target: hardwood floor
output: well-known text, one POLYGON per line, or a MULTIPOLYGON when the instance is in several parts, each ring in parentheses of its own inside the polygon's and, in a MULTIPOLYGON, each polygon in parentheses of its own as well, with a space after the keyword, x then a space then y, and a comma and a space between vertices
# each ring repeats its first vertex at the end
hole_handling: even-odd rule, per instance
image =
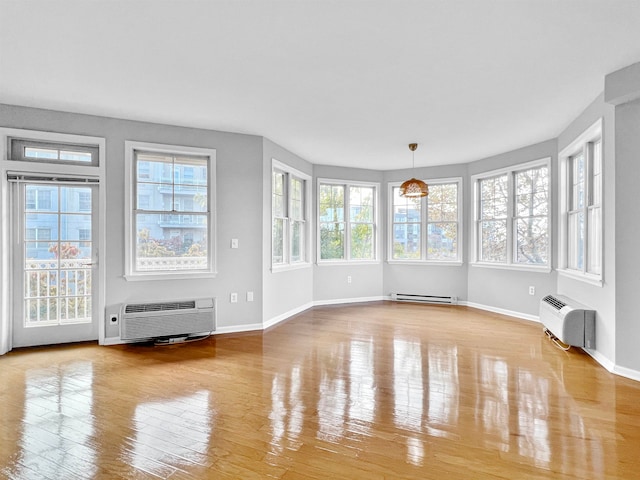
POLYGON ((196 343, 158 347, 142 344, 101 348, 92 344, 17 350, 0 358, 0 477, 13 479, 164 478, 266 479, 640 479, 640 383, 610 374, 581 350, 561 351, 549 342, 537 324, 468 308, 376 302, 367 304, 313 308, 266 332, 215 337, 196 343))

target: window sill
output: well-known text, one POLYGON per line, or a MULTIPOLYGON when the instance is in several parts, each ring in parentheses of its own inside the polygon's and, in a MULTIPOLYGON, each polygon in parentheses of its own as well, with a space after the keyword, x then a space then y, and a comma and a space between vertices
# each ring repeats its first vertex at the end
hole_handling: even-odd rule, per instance
POLYGON ((307 262, 300 263, 281 265, 275 265, 271 267, 271 273, 275 273, 298 270, 310 268, 311 264, 307 262))
POLYGON ((428 266, 462 266, 464 262, 458 261, 445 261, 423 260, 388 260, 387 263, 391 265, 405 265, 428 266))
POLYGON ((547 266, 518 265, 512 264, 483 263, 477 262, 469 264, 473 267, 493 269, 501 269, 506 270, 521 271, 541 273, 549 273, 552 271, 551 267, 547 266))
POLYGON ((145 281, 168 280, 196 279, 215 278, 216 276, 216 272, 165 272, 159 273, 155 272, 148 274, 128 274, 124 275, 125 280, 130 281, 145 281))
POLYGON ((558 274, 564 277, 569 278, 600 287, 603 287, 603 282, 601 276, 580 272, 567 269, 558 269, 558 274))
POLYGON ((355 260, 351 261, 345 260, 323 260, 316 263, 319 267, 331 266, 335 266, 358 265, 374 265, 382 263, 377 260, 355 260))

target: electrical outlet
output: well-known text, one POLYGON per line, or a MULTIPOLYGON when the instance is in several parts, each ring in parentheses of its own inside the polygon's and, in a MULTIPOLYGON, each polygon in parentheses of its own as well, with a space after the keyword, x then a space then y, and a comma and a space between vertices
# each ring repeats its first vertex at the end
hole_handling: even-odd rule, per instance
POLYGON ((535 295, 535 286, 529 286, 529 295, 535 295))
POLYGON ((234 292, 230 294, 230 302, 233 303, 237 303, 238 301, 238 294, 234 292))
POLYGON ((349 276, 347 276, 347 283, 350 284, 352 283, 352 278, 349 274, 349 276))
POLYGON ((247 302, 253 302, 254 300, 254 292, 252 291, 248 291, 246 295, 246 298, 247 302))
POLYGON ((117 325, 118 323, 118 315, 116 314, 111 314, 109 318, 109 323, 112 325, 117 325))

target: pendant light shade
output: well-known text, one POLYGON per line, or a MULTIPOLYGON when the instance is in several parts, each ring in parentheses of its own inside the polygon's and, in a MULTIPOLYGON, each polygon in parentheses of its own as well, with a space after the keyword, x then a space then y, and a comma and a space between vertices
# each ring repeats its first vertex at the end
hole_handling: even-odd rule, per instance
MULTIPOLYGON (((427 196, 429 192, 428 191, 428 185, 423 181, 415 178, 411 178, 411 179, 404 182, 400 187, 400 195, 404 197, 414 198, 427 196)), ((415 168, 415 158, 413 153, 417 148, 417 143, 409 144, 409 148, 412 152, 413 158, 413 168, 415 168)))

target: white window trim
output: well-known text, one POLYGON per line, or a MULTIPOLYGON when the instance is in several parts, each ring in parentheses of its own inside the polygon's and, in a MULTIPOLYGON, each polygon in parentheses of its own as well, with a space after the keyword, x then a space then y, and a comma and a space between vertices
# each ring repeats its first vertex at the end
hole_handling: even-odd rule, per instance
MULTIPOLYGON (((589 127, 560 152, 558 159, 560 200, 558 209, 559 237, 558 247, 559 251, 558 274, 564 277, 570 278, 601 287, 603 287, 605 263, 603 245, 603 237, 605 217, 605 203, 604 192, 605 184, 604 151, 603 121, 601 117, 589 127), (583 261, 584 267, 582 271, 568 268, 568 210, 570 190, 568 184, 570 158, 576 155, 586 144, 597 140, 601 140, 601 164, 602 186, 600 207, 602 227, 599 232, 600 256, 601 265, 600 274, 591 273, 586 271, 590 246, 588 244, 588 235, 585 239, 586 250, 583 261)), ((590 179, 590 167, 589 165, 586 177, 590 179)), ((590 191, 585 188, 585 196, 587 199, 590 191)), ((588 209, 588 200, 584 202, 588 209)), ((588 214, 584 220, 588 223, 588 214)), ((588 227, 584 228, 588 233, 588 227)))
MULTIPOLYGON (((317 187, 316 216, 318 223, 316 230, 316 265, 321 266, 350 265, 368 265, 381 263, 380 221, 379 205, 380 189, 380 183, 373 182, 333 179, 327 178, 317 178, 317 187), (375 190, 374 194, 373 205, 374 210, 373 225, 374 231, 373 235, 374 241, 374 259, 368 260, 359 259, 351 260, 347 258, 343 259, 321 259, 321 254, 320 215, 320 184, 340 185, 345 187, 345 203, 347 203, 347 193, 346 189, 351 186, 367 187, 371 187, 375 190)), ((350 244, 350 240, 347 225, 345 220, 345 256, 348 256, 350 244)), ((346 220, 346 211, 350 205, 345 204, 345 218, 346 220)))
MULTIPOLYGON (((388 200, 388 213, 387 264, 415 265, 454 266, 463 266, 462 253, 464 243, 463 234, 463 197, 464 193, 463 188, 463 181, 462 177, 450 177, 448 178, 428 179, 424 180, 427 185, 436 185, 457 183, 458 196, 457 199, 457 220, 458 226, 457 230, 458 236, 457 240, 458 246, 456 260, 438 260, 426 258, 427 239, 427 235, 421 235, 421 251, 425 253, 425 257, 419 260, 415 259, 408 259, 406 260, 393 258, 393 219, 394 215, 393 206, 393 188, 401 186, 402 182, 389 182, 387 196, 388 200)), ((427 206, 421 210, 421 228, 427 226, 427 206)))
MULTIPOLYGON (((7 128, 0 128, 0 213, 6 218, 10 218, 9 187, 7 177, 7 172, 36 173, 64 176, 96 177, 100 185, 98 196, 98 217, 97 254, 99 267, 98 310, 98 342, 102 345, 105 341, 104 315, 106 292, 106 192, 105 182, 106 174, 105 160, 106 156, 106 138, 89 136, 7 128), (63 164, 42 163, 27 161, 13 161, 8 158, 8 141, 11 137, 68 144, 96 145, 99 149, 97 165, 63 164)), ((12 319, 12 294, 9 281, 10 271, 9 251, 10 253, 9 225, 2 223, 0 227, 0 267, 2 282, 0 289, 0 318, 12 319)), ((3 353, 3 339, 4 325, 0 319, 0 354, 3 353)), ((11 343, 10 338, 8 342, 9 348, 11 343)))
POLYGON ((269 237, 271 262, 271 271, 274 273, 310 268, 312 267, 311 258, 311 243, 312 222, 311 218, 312 190, 312 177, 305 173, 273 158, 270 173, 270 184, 273 189, 272 179, 274 170, 278 170, 286 174, 287 182, 286 188, 287 214, 290 207, 290 187, 288 183, 291 175, 304 181, 304 190, 303 194, 304 212, 305 217, 304 226, 304 237, 305 235, 303 260, 296 262, 290 262, 290 225, 289 216, 286 217, 284 229, 286 233, 284 241, 284 254, 286 262, 279 264, 273 264, 273 191, 270 191, 270 218, 271 232, 269 237))
POLYGON ((215 180, 216 164, 216 150, 214 149, 131 141, 125 141, 125 194, 124 203, 125 213, 124 217, 125 229, 125 271, 124 278, 128 281, 139 281, 177 279, 212 278, 216 277, 216 244, 215 240, 216 234, 216 184, 215 180), (210 217, 208 227, 208 238, 209 268, 205 271, 194 271, 136 272, 133 266, 134 257, 133 252, 136 242, 136 234, 133 227, 133 206, 135 202, 135 179, 133 170, 135 150, 180 155, 198 155, 210 157, 207 171, 208 177, 208 189, 210 217))
POLYGON ((473 232, 472 237, 472 255, 470 265, 476 267, 547 273, 552 271, 553 260, 552 255, 553 251, 552 247, 553 231, 552 216, 553 194, 552 183, 551 157, 543 158, 498 169, 477 174, 471 176, 471 180, 473 195, 473 210, 469 213, 473 232), (546 165, 549 173, 549 205, 547 219, 549 243, 547 252, 548 260, 548 265, 534 265, 522 264, 513 262, 513 254, 517 240, 513 226, 515 204, 513 188, 513 175, 517 172, 546 165), (479 261, 481 244, 479 238, 479 217, 480 213, 479 180, 509 174, 509 199, 507 221, 507 263, 490 262, 479 261))

